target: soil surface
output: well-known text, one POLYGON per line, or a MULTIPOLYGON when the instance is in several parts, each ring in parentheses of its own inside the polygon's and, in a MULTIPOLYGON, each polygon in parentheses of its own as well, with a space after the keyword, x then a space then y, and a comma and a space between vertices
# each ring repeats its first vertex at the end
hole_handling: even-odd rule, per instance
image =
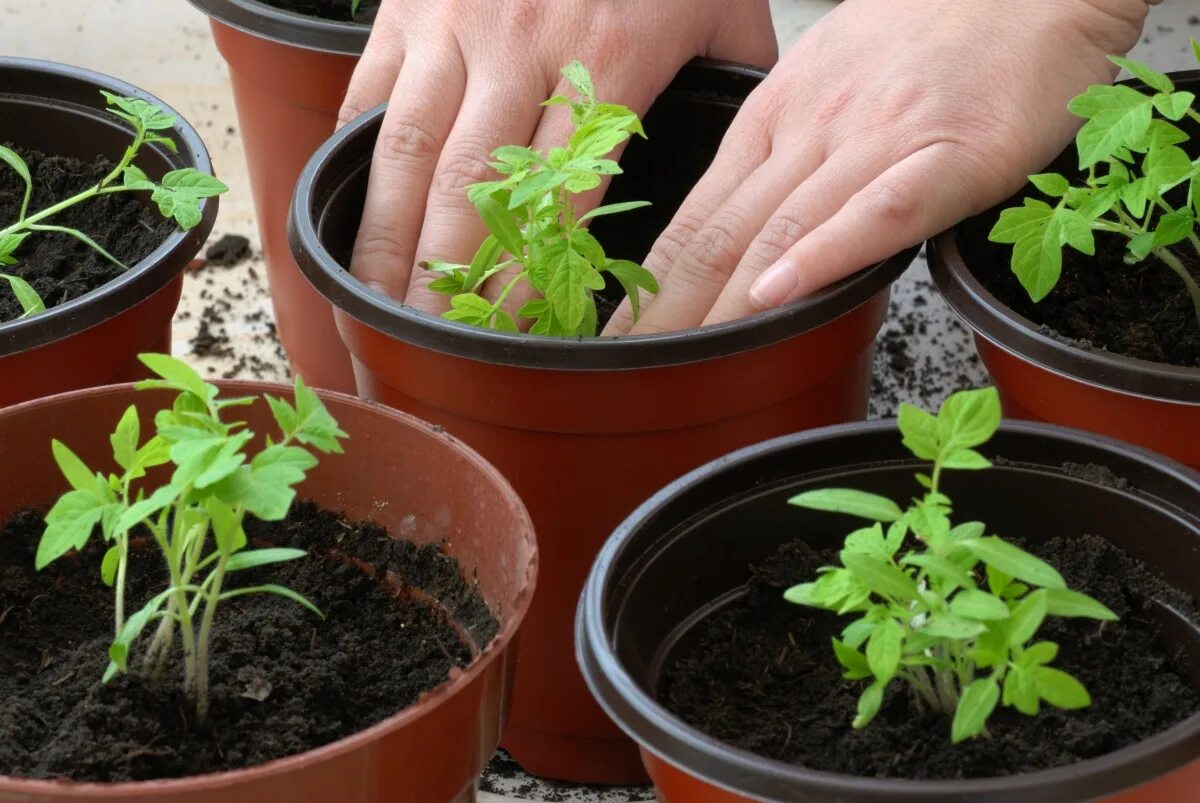
MULTIPOLYGON (((18 264, 3 268, 4 272, 22 277, 34 287, 48 307, 56 306, 102 286, 124 272, 79 240, 61 233, 36 232, 23 242, 16 253, 18 264)), ((131 266, 147 256, 172 233, 174 224, 126 194, 115 194, 90 199, 46 220, 47 224, 66 226, 82 231, 127 265, 131 266)), ((33 212, 46 208, 96 184, 116 166, 102 157, 90 162, 60 156, 49 156, 34 150, 14 148, 30 167, 34 188, 29 208, 33 212)), ((0 169, 0 227, 18 219, 26 185, 13 170, 5 166, 0 169)), ((5 281, 0 288, 0 322, 16 319, 23 312, 5 281)))
POLYGON ((382 0, 362 0, 356 14, 351 14, 352 0, 261 0, 268 5, 301 14, 339 21, 351 21, 363 24, 372 24, 382 4, 382 0))
MULTIPOLYGON (((446 681, 451 667, 470 664, 474 652, 493 638, 499 625, 476 590, 463 579, 460 565, 435 547, 395 541, 376 525, 349 522, 307 503, 298 504, 284 523, 248 522, 250 540, 307 549, 310 557, 229 576, 240 585, 281 583, 305 595, 325 613, 324 621, 292 601, 273 595, 249 595, 222 603, 214 630, 210 673, 212 710, 207 727, 197 727, 179 686, 180 666, 173 665, 161 681, 126 675, 101 685, 112 628, 112 591, 100 584, 98 538, 82 554, 62 559, 36 574, 32 557, 43 526, 36 513, 14 515, 0 535, 0 725, 0 775, 104 781, 170 778, 254 765, 321 746, 358 732, 415 702, 419 694, 446 681), (360 559, 441 601, 475 643, 469 646, 436 605, 402 594, 399 598, 345 557, 360 559)), ((130 591, 138 606, 164 581, 161 560, 147 548, 131 560, 130 591)), ((144 639, 130 664, 137 668, 144 639)))
POLYGON ((725 742, 760 755, 818 769, 864 777, 943 779, 1004 776, 1060 766, 1099 756, 1158 733, 1200 709, 1200 690, 1187 676, 1185 659, 1158 642, 1158 627, 1139 612, 1135 599, 1158 598, 1199 621, 1194 602, 1100 537, 1055 538, 1034 551, 1061 570, 1070 587, 1094 595, 1122 618, 1117 622, 1048 618, 1037 636, 1061 645, 1054 665, 1078 677, 1093 697, 1092 707, 1071 713, 1047 707, 1034 718, 1000 707, 988 723, 993 737, 952 746, 947 718, 917 712, 908 689, 897 682, 890 685, 880 715, 865 730, 855 731, 850 725, 863 683, 843 680, 829 642, 850 619, 786 603, 781 595, 788 586, 814 576, 818 568, 836 561, 834 554, 814 551, 802 542, 787 543, 769 562, 755 569, 748 597, 702 624, 698 639, 665 675, 660 695, 667 706, 691 724, 725 742))
MULTIPOLYGON (((1045 299, 1035 305, 1008 266, 1011 250, 980 241, 987 233, 980 228, 970 233, 964 250, 971 253, 969 264, 993 266, 997 269, 977 272, 977 278, 1004 304, 1042 327, 1045 332, 1069 343, 1160 363, 1200 368, 1200 327, 1193 303, 1178 275, 1153 257, 1138 265, 1124 264, 1125 240, 1116 235, 1097 233, 1097 254, 1090 258, 1067 247, 1064 252, 1062 275, 1058 285, 1045 299)), ((1186 243, 1173 249, 1189 269, 1192 276, 1200 280, 1200 259, 1186 243)))

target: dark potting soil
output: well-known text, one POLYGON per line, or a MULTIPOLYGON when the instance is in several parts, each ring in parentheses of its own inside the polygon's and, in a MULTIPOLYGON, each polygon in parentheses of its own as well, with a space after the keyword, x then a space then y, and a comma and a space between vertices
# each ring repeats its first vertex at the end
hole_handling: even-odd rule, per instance
POLYGON ((860 732, 850 728, 862 682, 844 681, 829 644, 849 619, 787 603, 782 591, 836 560, 832 553, 814 551, 801 541, 786 544, 769 562, 755 568, 747 597, 702 624, 698 638, 664 676, 659 695, 670 709, 692 725, 729 744, 766 757, 817 769, 864 777, 943 779, 1004 776, 1060 766, 1103 755, 1162 731, 1200 709, 1200 690, 1187 676, 1185 657, 1173 654, 1158 641, 1158 627, 1139 612, 1135 599, 1159 599, 1199 621, 1193 601, 1100 537, 1055 538, 1034 551, 1061 570, 1070 587, 1094 595, 1122 618, 1117 622, 1048 618, 1037 636, 1061 645, 1054 665, 1077 676, 1094 699, 1091 707, 1070 713, 1047 707, 1034 718, 1000 707, 989 722, 992 738, 951 745, 948 718, 917 712, 907 688, 891 684, 879 717, 860 732))
MULTIPOLYGON (((1097 234, 1095 258, 1065 248, 1061 281, 1047 297, 1035 305, 1008 266, 1009 251, 980 243, 977 247, 987 247, 994 258, 976 263, 1004 268, 980 273, 977 277, 1003 303, 1043 328, 1044 332, 1072 344, 1166 364, 1200 368, 1200 327, 1194 306, 1180 278, 1166 266, 1153 258, 1134 266, 1124 264, 1125 242, 1116 235, 1097 234)), ((1200 259, 1187 245, 1174 249, 1196 279, 1200 281, 1200 259)))
MULTIPOLYGON (((392 540, 379 526, 347 521, 305 502, 280 523, 249 522, 251 540, 309 550, 308 558, 229 576, 240 586, 276 582, 304 594, 325 613, 324 621, 292 601, 273 595, 249 595, 221 604, 212 640, 209 726, 196 727, 172 665, 162 681, 127 675, 101 685, 112 624, 112 592, 98 581, 101 549, 96 542, 77 557, 65 558, 36 574, 32 557, 43 527, 38 514, 14 515, 0 534, 0 718, 0 775, 104 781, 170 778, 249 766, 312 749, 365 729, 415 702, 420 693, 445 681, 452 667, 469 665, 475 648, 488 644, 499 627, 483 599, 463 577, 459 564, 436 548, 392 540), (475 643, 467 645, 438 606, 409 595, 396 596, 346 557, 364 561, 441 601, 475 643)), ((161 559, 144 549, 131 561, 130 590, 138 606, 162 581, 161 559)))
MULTIPOLYGON (((37 231, 25 240, 15 254, 19 264, 6 267, 2 271, 24 278, 34 287, 48 307, 56 306, 102 286, 124 272, 82 242, 66 234, 37 231)), ((133 265, 148 255, 171 234, 174 225, 126 194, 113 194, 90 199, 48 219, 47 224, 67 226, 82 231, 127 265, 133 265)), ((62 156, 50 156, 34 150, 14 147, 30 167, 34 188, 29 208, 32 213, 70 197, 101 181, 116 165, 102 157, 89 162, 62 156)), ((26 185, 14 171, 3 166, 0 170, 0 226, 18 220, 26 185)), ((12 320, 22 315, 22 309, 6 283, 0 284, 0 322, 12 320)))
POLYGON ((267 5, 301 14, 338 21, 356 22, 362 24, 372 24, 382 4, 382 0, 362 0, 356 15, 351 14, 352 0, 261 0, 267 5))

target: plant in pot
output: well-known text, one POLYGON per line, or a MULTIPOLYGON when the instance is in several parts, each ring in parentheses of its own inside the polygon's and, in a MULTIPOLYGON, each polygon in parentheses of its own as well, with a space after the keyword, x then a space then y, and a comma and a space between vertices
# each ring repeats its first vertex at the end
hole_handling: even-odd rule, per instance
POLYGON ((347 272, 382 112, 371 113, 344 127, 315 155, 297 187, 290 233, 297 260, 316 288, 333 303, 341 334, 354 357, 359 393, 441 424, 486 455, 514 482, 537 524, 548 582, 534 601, 518 673, 513 716, 503 744, 528 771, 538 775, 587 782, 632 782, 645 778, 636 749, 591 699, 571 655, 572 611, 592 560, 613 526, 658 486, 720 454, 768 436, 865 416, 873 343, 887 308, 890 285, 914 256, 907 251, 792 306, 733 323, 656 336, 591 337, 627 291, 654 291, 652 278, 637 267, 711 160, 739 105, 761 80, 762 71, 701 60, 686 67, 645 116, 645 138, 630 138, 618 169, 607 153, 642 128, 635 116, 590 97, 590 84, 572 68, 578 91, 568 100, 579 128, 567 143, 542 155, 511 147, 496 152, 499 177, 472 194, 492 232, 470 265, 428 264, 442 274, 435 285, 454 296, 447 317, 425 314, 365 287, 347 272), (513 312, 475 292, 486 274, 504 266, 508 282, 530 282, 534 299, 513 312), (601 213, 583 221, 569 212, 572 193, 597 185, 601 174, 616 173, 601 213))
POLYGON ((532 590, 536 561, 529 519, 508 484, 474 453, 420 421, 348 398, 319 396, 297 379, 290 401, 274 386, 246 383, 208 384, 186 364, 164 355, 142 355, 157 379, 57 396, 0 411, 6 490, 0 505, 0 626, 0 697, 8 714, 0 727, 0 795, 16 799, 384 801, 473 801, 476 776, 499 742, 513 660, 512 644, 532 590), (450 491, 407 470, 411 460, 457 483, 450 491), (42 521, 30 503, 42 508, 66 479, 67 486, 42 521), (117 421, 110 435, 94 426, 100 419, 117 421), (348 432, 353 457, 338 460, 348 432))
POLYGON ((354 385, 350 359, 335 329, 330 305, 304 279, 291 256, 286 239, 286 222, 292 191, 303 167, 316 149, 333 133, 351 76, 368 39, 381 0, 189 0, 209 17, 213 38, 229 70, 264 253, 278 333, 294 371, 307 377, 313 386, 353 393, 354 385))
MULTIPOLYGON (((1149 447, 1194 466, 1200 466, 1200 156, 1200 110, 1195 97, 1200 71, 1167 76, 1137 62, 1114 56, 1140 83, 1093 86, 1070 103, 1071 110, 1085 120, 1073 147, 1043 173, 1033 176, 1027 195, 965 222, 931 242, 931 268, 940 292, 976 333, 976 344, 1012 415, 1078 426, 1149 447)), ((1192 43, 1200 61, 1200 43, 1192 43)))
POLYGON ((183 271, 210 233, 224 185, 213 177, 210 160, 195 130, 158 99, 115 79, 77 68, 38 61, 0 58, 0 77, 6 89, 0 100, 0 226, 0 406, 72 389, 144 376, 138 352, 169 348, 171 320, 181 292, 183 271))
POLYGON ((620 526, 596 563, 579 610, 578 649, 585 675, 604 706, 639 740, 662 800, 695 803, 757 800, 938 801, 1191 800, 1200 776, 1200 635, 1195 560, 1200 553, 1199 476, 1164 458, 1105 438, 1041 424, 1000 423, 998 393, 987 389, 953 395, 935 416, 903 406, 898 438, 891 422, 832 428, 768 442, 714 462, 663 490, 620 526), (854 515, 871 523, 845 536, 842 514, 854 515), (910 494, 914 477, 924 491, 905 508, 893 501, 910 494))

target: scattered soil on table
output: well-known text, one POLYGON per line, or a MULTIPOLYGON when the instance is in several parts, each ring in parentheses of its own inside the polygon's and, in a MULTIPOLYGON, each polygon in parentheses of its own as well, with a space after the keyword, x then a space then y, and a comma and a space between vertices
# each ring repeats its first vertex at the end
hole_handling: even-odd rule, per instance
MULTIPOLYGON (((0 725, 0 775, 104 781, 170 778, 254 765, 324 745, 365 729, 415 702, 420 693, 445 681, 451 668, 470 664, 474 648, 490 643, 499 625, 457 562, 434 547, 394 541, 381 527, 351 522, 304 502, 283 523, 248 522, 251 541, 308 549, 308 558, 229 576, 238 586, 276 582, 304 594, 325 613, 325 621, 290 600, 274 595, 249 595, 221 604, 212 641, 210 726, 197 728, 179 686, 180 667, 172 665, 161 681, 126 675, 101 685, 112 624, 112 591, 99 583, 98 570, 103 552, 96 540, 78 556, 63 559, 35 574, 33 556, 43 523, 34 513, 16 514, 0 535, 0 725), (443 610, 427 602, 395 596, 344 557, 361 559, 441 601, 476 643, 465 645, 443 610)), ((161 559, 145 549, 131 561, 130 590, 137 606, 162 584, 161 559)), ((146 643, 135 650, 135 663, 146 643)))
POLYGON ((1048 618, 1037 637, 1058 643, 1061 649, 1054 665, 1076 676, 1092 694, 1092 707, 1071 713, 1047 707, 1035 718, 999 707, 989 723, 993 738, 952 746, 947 718, 916 711, 909 690, 896 682, 889 687, 880 716, 861 732, 850 726, 863 683, 844 681, 829 642, 850 619, 788 603, 781 596, 787 587, 816 575, 817 568, 837 561, 833 553, 813 551, 804 542, 791 542, 755 571, 747 597, 700 625, 699 638, 666 674, 660 693, 667 706, 692 725, 729 744, 764 756, 816 769, 864 777, 943 779, 1004 776, 1060 766, 1103 755, 1162 731, 1200 709, 1200 692, 1186 675, 1186 657, 1170 653, 1158 640, 1158 627, 1139 612, 1134 599, 1158 598, 1199 621, 1193 601, 1100 537, 1054 538, 1033 551, 1060 569, 1070 587, 1093 595, 1122 617, 1119 622, 1048 618))
POLYGON ((251 256, 250 240, 246 237, 238 234, 225 234, 206 248, 205 257, 207 265, 223 267, 232 267, 240 264, 251 256))
MULTIPOLYGON (((29 282, 49 307, 57 306, 100 287, 124 272, 79 240, 62 233, 36 232, 23 242, 15 254, 19 264, 5 267, 4 272, 19 276, 29 282)), ((127 265, 132 266, 147 256, 172 233, 174 224, 126 194, 113 194, 90 199, 48 219, 46 223, 74 228, 83 232, 127 265)), ((35 212, 73 196, 102 180, 116 165, 102 157, 89 162, 62 156, 50 156, 31 149, 13 148, 29 165, 34 187, 29 210, 35 212)), ((18 219, 26 185, 16 172, 4 166, 0 173, 0 226, 18 219)), ((22 315, 22 310, 5 281, 0 288, 0 322, 12 320, 22 315)))
MULTIPOLYGON (((984 242, 987 232, 983 226, 970 227, 962 248, 969 264, 989 267, 978 271, 977 278, 1005 305, 1042 327, 1043 331, 1072 345, 1103 350, 1135 358, 1173 365, 1200 368, 1200 328, 1193 303, 1180 277, 1153 257, 1133 267, 1124 263, 1125 240, 1116 235, 1098 233, 1095 258, 1065 248, 1061 279, 1055 289, 1043 300, 1035 305, 1008 266, 1012 250, 984 242)), ((1173 250, 1200 281, 1200 258, 1186 244, 1173 250)))
POLYGON ((339 21, 351 21, 363 24, 372 24, 382 4, 382 0, 362 0, 356 15, 351 15, 352 0, 261 0, 268 5, 301 14, 339 21))

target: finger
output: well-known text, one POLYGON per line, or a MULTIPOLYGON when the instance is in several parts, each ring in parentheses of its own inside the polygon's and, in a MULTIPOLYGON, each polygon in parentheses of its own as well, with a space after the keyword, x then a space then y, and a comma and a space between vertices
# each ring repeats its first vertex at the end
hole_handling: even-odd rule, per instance
MULTIPOLYGON (((508 75, 499 76, 505 83, 496 83, 497 73, 478 69, 468 81, 465 101, 439 158, 425 208, 424 221, 416 250, 416 262, 433 259, 468 265, 489 231, 468 199, 467 189, 471 184, 499 177, 489 163, 491 152, 501 145, 529 143, 541 117, 540 96, 544 88, 534 83, 519 85, 510 81, 508 75)), ((429 291, 428 286, 439 274, 418 268, 412 272, 405 303, 436 315, 449 308, 449 296, 429 291)))
POLYGON ((363 213, 352 259, 352 274, 379 292, 401 299, 407 290, 430 184, 443 144, 451 129, 463 97, 465 73, 458 57, 437 59, 414 57, 396 82, 374 151, 363 213))
POLYGON ((759 311, 750 299, 750 287, 762 273, 781 259, 802 237, 815 230, 840 210, 855 193, 866 186, 888 167, 891 157, 881 151, 874 154, 865 154, 855 148, 840 148, 793 191, 769 219, 753 241, 701 325, 706 325, 734 320, 759 311))
MULTIPOLYGON (((668 272, 686 246, 694 241, 702 227, 768 157, 772 148, 760 125, 750 123, 749 118, 739 115, 725 137, 712 164, 689 194, 644 261, 644 265, 657 279, 661 288, 665 285, 668 272)), ((626 298, 615 312, 604 330, 606 336, 628 335, 634 324, 632 306, 626 298)), ((657 302, 657 296, 642 297, 642 316, 646 315, 651 306, 657 302)))
POLYGON ((387 100, 401 71, 404 60, 404 41, 398 26, 387 23, 381 14, 373 26, 370 37, 362 55, 355 68, 338 116, 338 128, 387 100))
POLYGON ((949 227, 972 211, 971 194, 962 179, 970 176, 970 168, 949 143, 940 143, 921 149, 889 169, 853 196, 836 214, 797 243, 753 284, 749 293, 756 310, 769 309, 810 294, 861 269, 882 260, 949 227), (928 187, 938 187, 937 193, 930 194, 928 187))

